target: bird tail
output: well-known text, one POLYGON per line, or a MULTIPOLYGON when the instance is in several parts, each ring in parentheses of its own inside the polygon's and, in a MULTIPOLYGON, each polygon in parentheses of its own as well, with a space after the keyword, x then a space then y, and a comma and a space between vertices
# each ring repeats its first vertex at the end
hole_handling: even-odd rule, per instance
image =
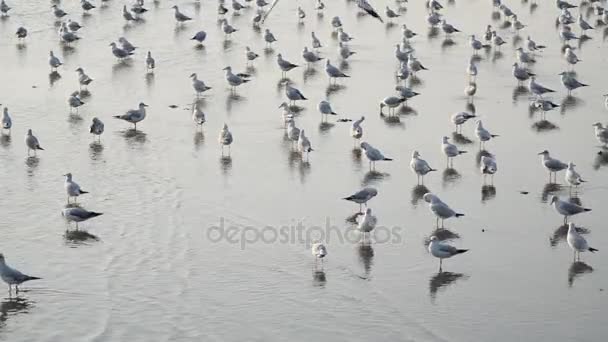
POLYGON ((459 155, 462 154, 468 153, 468 151, 460 151, 459 149, 458 153, 459 155))
POLYGON ((431 168, 429 171, 429 172, 436 171, 438 170, 436 169, 431 168))
POLYGON ((455 215, 456 219, 457 218, 465 216, 465 214, 457 213, 455 215))
POLYGON ((391 161, 394 159, 390 158, 385 158, 382 160, 387 161, 391 161))
POLYGON ((113 118, 120 119, 121 119, 121 116, 119 115, 114 115, 113 118))
POLYGON ((348 200, 349 201, 353 199, 353 196, 349 196, 341 199, 346 200, 348 200))
POLYGON ((457 254, 461 254, 464 253, 468 251, 468 249, 457 249, 457 254))
POLYGON ((589 246, 588 251, 593 252, 595 252, 599 250, 591 247, 590 248, 589 246))
POLYGON ((31 276, 26 276, 25 281, 34 280, 38 280, 43 278, 31 276))
POLYGON ((242 82, 245 83, 249 82, 251 80, 247 79, 243 79, 242 77, 242 82))
POLYGON ((103 213, 93 212, 90 213, 91 217, 95 217, 103 215, 103 213))
POLYGON ((584 183, 588 181, 579 178, 579 182, 584 183))
POLYGON ((80 194, 85 194, 90 193, 88 191, 80 190, 80 194))
POLYGON ((37 146, 36 149, 39 150, 43 150, 45 149, 40 146, 37 146))
POLYGON ((491 134, 492 139, 493 138, 501 136, 496 134, 491 134))
POLYGON ((302 96, 302 100, 308 100, 306 97, 302 96))
POLYGON ((587 212, 592 211, 592 209, 586 208, 584 208, 584 211, 587 212))
POLYGON ((339 115, 335 112, 333 111, 329 114, 335 115, 339 115))

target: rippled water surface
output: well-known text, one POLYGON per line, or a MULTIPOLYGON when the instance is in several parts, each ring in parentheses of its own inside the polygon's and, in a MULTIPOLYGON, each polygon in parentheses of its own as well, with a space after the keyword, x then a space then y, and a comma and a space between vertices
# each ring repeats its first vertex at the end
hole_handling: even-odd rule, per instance
MULTIPOLYGON (((559 13, 553 2, 507 2, 525 25, 519 40, 493 16, 490 0, 444 2, 446 19, 464 32, 453 36, 455 44, 445 44, 443 34, 429 35, 424 2, 411 1, 393 26, 359 13, 354 1, 327 0, 323 16, 315 14, 313 1, 280 1, 260 31, 251 29, 252 7, 228 18, 239 31, 225 42, 217 22, 216 1, 176 1, 195 21, 176 28, 171 8, 173 1, 146 2, 145 22, 125 26, 121 14, 122 1, 115 0, 83 17, 77 1, 63 1, 61 6, 83 25, 82 39, 69 48, 60 46, 48 1, 12 1, 11 17, 0 19, 0 103, 10 108, 14 124, 11 136, 3 136, 0 147, 1 229, 0 249, 11 266, 45 279, 24 284, 18 298, 3 292, 0 308, 0 341, 117 341, 268 340, 513 341, 603 341, 607 335, 607 213, 603 209, 608 191, 607 157, 602 156, 591 125, 608 117, 601 95, 606 93, 606 31, 601 27, 588 34, 593 38, 577 46, 579 80, 592 85, 567 97, 557 74, 568 68, 561 55, 556 18, 559 13), (284 136, 279 105, 285 98, 275 54, 301 64, 301 52, 314 29, 324 45, 320 52, 353 77, 330 89, 322 64, 294 69, 287 76, 308 98, 295 121, 307 131, 315 150, 307 161, 294 154, 284 136), (569 196, 568 187, 550 186, 537 154, 546 148, 563 161, 574 161, 587 183, 578 190, 579 201, 594 211, 573 218, 599 253, 586 253, 574 264, 561 218, 547 203, 551 195, 569 196), (420 94, 392 119, 379 116, 379 100, 394 93, 394 44, 400 41, 403 21, 420 34, 410 43, 427 70, 413 86, 420 94), (527 35, 549 46, 532 68, 543 85, 559 90, 551 99, 563 107, 547 114, 548 124, 529 111, 530 94, 517 88, 511 73, 515 47, 524 43, 527 35), (475 110, 487 128, 501 136, 485 145, 500 163, 493 186, 485 186, 476 161, 481 157, 472 122, 465 125, 458 147, 469 151, 446 170, 439 140, 455 130, 448 117, 464 109, 475 110), (359 208, 340 199, 365 185, 377 187, 379 195, 369 202, 381 225, 391 231, 390 243, 361 244, 351 239, 338 239, 353 226, 344 220, 359 208), (470 252, 445 261, 440 274, 437 260, 428 254, 425 243, 435 230, 435 220, 420 197, 429 189, 466 216, 446 221, 446 230, 437 233, 470 252), (322 123, 315 104, 326 97, 343 119, 365 115, 365 139, 395 160, 377 165, 377 172, 369 174, 367 162, 354 147, 347 122, 322 123), (508 42, 499 54, 482 52, 473 109, 463 95, 470 52, 466 34, 481 34, 490 22, 508 42), (83 206, 106 214, 81 225, 90 235, 66 233, 68 226, 60 214, 66 203, 62 175, 68 171, 89 194, 79 198, 83 206), (308 243, 296 236, 298 223, 309 233, 332 227, 324 266, 315 268, 308 243), (342 65, 337 58, 337 42, 328 21, 339 14, 358 54, 342 65), (190 110, 195 99, 188 76, 195 71, 211 88, 199 102, 208 118, 201 132, 195 127, 190 110), (79 87, 74 70, 81 65, 94 81, 78 115, 69 115, 67 96, 79 87), (426 189, 418 187, 408 165, 414 148, 439 171, 425 178, 426 189), (149 104, 148 116, 135 134, 127 123, 110 118, 142 102, 149 104), (138 48, 133 59, 119 64, 107 45, 124 35, 138 48), (226 66, 253 74, 252 81, 230 95, 222 69, 226 66), (216 136, 225 121, 235 135, 230 158, 222 158, 216 136), (23 135, 31 127, 45 149, 35 158, 27 158, 23 135), (87 128, 93 115, 107 123, 100 144, 95 144, 87 128), (52 49, 63 61, 59 79, 49 79, 48 51, 52 49), (245 45, 261 54, 253 68, 245 69, 245 45), (156 57, 157 71, 146 76, 144 60, 147 49, 156 57), (269 27, 278 39, 271 50, 264 50, 263 29, 269 27), (209 34, 203 48, 197 48, 189 38, 201 28, 209 34), (13 33, 23 24, 31 32, 24 46, 18 45, 13 33), (301 24, 296 23, 298 4, 309 14, 301 24), (214 236, 217 225, 235 235, 214 236)), ((393 0, 373 2, 383 15, 385 4, 397 8, 393 0)))

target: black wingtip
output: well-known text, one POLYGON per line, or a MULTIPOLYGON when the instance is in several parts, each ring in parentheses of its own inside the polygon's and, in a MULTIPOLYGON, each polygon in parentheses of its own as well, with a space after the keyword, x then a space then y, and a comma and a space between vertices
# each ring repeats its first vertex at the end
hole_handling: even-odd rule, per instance
POLYGON ((468 249, 458 249, 457 252, 457 254, 460 254, 464 253, 468 251, 468 249))
POLYGON ((465 216, 465 214, 460 213, 456 213, 455 216, 457 218, 465 216))
POLYGON ((393 161, 393 159, 391 158, 385 158, 382 160, 387 161, 393 161))
POLYGON ((584 211, 587 212, 592 211, 592 209, 586 208, 584 208, 584 211))
POLYGON ((588 251, 593 253, 599 250, 591 247, 590 248, 589 246, 588 251))

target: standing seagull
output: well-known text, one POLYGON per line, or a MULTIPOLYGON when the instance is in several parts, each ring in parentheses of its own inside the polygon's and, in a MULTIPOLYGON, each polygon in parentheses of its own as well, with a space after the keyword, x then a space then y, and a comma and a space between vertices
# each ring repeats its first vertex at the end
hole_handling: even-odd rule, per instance
POLYGON ((360 119, 356 120, 352 123, 350 133, 351 137, 353 137, 355 145, 356 145, 357 141, 361 139, 363 135, 363 128, 361 125, 365 118, 363 115, 360 119))
POLYGON ((245 78, 238 75, 235 75, 232 71, 232 69, 229 65, 222 70, 225 70, 225 77, 227 81, 231 87, 231 89, 233 92, 235 91, 237 86, 241 85, 241 84, 249 82, 249 80, 245 78))
POLYGON ((76 229, 78 229, 78 223, 88 220, 95 217, 103 215, 103 213, 89 211, 83 208, 79 207, 70 207, 62 210, 62 214, 68 222, 76 222, 76 229))
POLYGON ((551 157, 549 151, 545 150, 537 154, 542 156, 542 163, 546 170, 549 171, 550 181, 549 179, 550 184, 552 181, 551 176, 553 173, 556 182, 557 172, 567 169, 568 165, 567 164, 557 159, 551 157))
POLYGON ((233 137, 232 134, 228 128, 227 124, 224 123, 219 135, 218 140, 221 146, 222 157, 224 154, 224 146, 228 146, 229 152, 229 156, 230 154, 230 147, 233 141, 233 137))
POLYGON ((481 156, 480 170, 484 176, 484 182, 485 184, 486 175, 491 175, 491 181, 493 185, 493 179, 494 175, 497 171, 497 165, 496 160, 494 155, 491 154, 487 156, 485 155, 481 156))
POLYGON ((476 122, 476 126, 475 133, 478 138, 480 141, 480 149, 485 147, 485 142, 490 140, 491 139, 500 136, 495 134, 491 134, 488 130, 484 128, 481 120, 480 120, 476 122))
POLYGON ((2 130, 8 130, 10 135, 10 131, 12 127, 12 120, 9 114, 8 108, 6 107, 5 106, 3 110, 2 123, 2 130))
POLYGON ((464 253, 468 251, 468 249, 458 249, 455 247, 441 243, 435 235, 430 238, 430 243, 428 246, 428 251, 435 257, 440 259, 439 269, 441 273, 442 267, 442 260, 449 258, 455 255, 464 253))
POLYGON ((593 209, 585 208, 569 201, 565 201, 561 200, 558 196, 552 196, 550 204, 553 206, 557 213, 564 216, 564 224, 566 223, 569 216, 573 216, 584 212, 588 212, 593 209))
POLYGON ((177 24, 181 24, 187 21, 192 20, 192 18, 180 12, 178 7, 179 6, 175 5, 171 7, 175 10, 174 13, 174 17, 177 23, 177 24))
POLYGON ((449 142, 449 137, 445 136, 443 137, 442 138, 442 151, 447 158, 448 166, 450 166, 450 161, 454 162, 453 161, 452 157, 453 158, 462 154, 467 153, 467 151, 463 151, 459 150, 457 146, 449 142))
POLYGON ((146 70, 148 73, 153 72, 154 72, 155 66, 155 60, 152 56, 151 52, 149 51, 147 52, 146 63, 146 70))
POLYGON ((36 151, 39 150, 44 150, 40 145, 38 140, 37 137, 32 134, 32 130, 28 128, 28 131, 25 137, 25 141, 26 145, 28 148, 28 156, 30 156, 30 150, 34 150, 34 156, 36 156, 36 151))
POLYGON ((208 86, 204 83, 204 81, 198 79, 196 73, 192 73, 190 76, 192 79, 192 86, 196 92, 197 98, 204 92, 212 88, 208 86))
POLYGON ((91 124, 90 129, 90 133, 96 136, 97 136, 99 140, 101 135, 104 131, 104 124, 101 120, 96 117, 94 117, 91 124))
POLYGON ((83 194, 87 194, 88 192, 81 189, 79 185, 75 182, 72 179, 72 173, 68 173, 64 175, 66 178, 64 183, 64 187, 66 191, 67 195, 67 203, 70 204, 70 197, 74 197, 76 203, 76 201, 77 197, 83 194))
POLYGON ((97 7, 95 6, 87 0, 81 0, 81 6, 83 10, 84 10, 87 15, 89 13, 87 12, 93 9, 97 7))
POLYGON ((343 73, 340 69, 336 67, 331 64, 329 58, 326 62, 326 66, 325 70, 329 78, 330 84, 332 79, 334 79, 334 83, 336 82, 338 78, 349 78, 350 76, 343 73))
POLYGON ((193 40, 197 41, 199 45, 202 45, 204 41, 205 40, 207 35, 205 31, 199 31, 190 39, 193 40))
POLYGON ((362 209, 362 205, 365 205, 367 208, 367 202, 376 196, 378 192, 377 189, 371 187, 367 187, 347 197, 343 198, 345 200, 350 201, 356 203, 360 205, 360 208, 359 210, 361 213, 362 209))
POLYGON ((436 216, 436 224, 437 228, 443 228, 444 226, 443 224, 444 220, 449 218, 454 217, 458 218, 464 216, 464 214, 458 213, 452 209, 445 203, 435 195, 431 193, 427 193, 423 196, 423 200, 429 203, 429 208, 432 213, 436 216), (439 220, 441 220, 441 227, 439 227, 439 220))
POLYGON ((17 270, 12 268, 6 264, 5 260, 4 255, 0 253, 0 276, 4 282, 9 285, 9 294, 12 290, 12 285, 15 285, 16 293, 20 292, 18 286, 24 282, 32 280, 37 280, 42 278, 25 275, 17 270))
POLYGON ((72 109, 76 109, 76 113, 78 113, 79 109, 79 107, 85 104, 86 103, 82 101, 79 96, 79 93, 80 92, 76 91, 72 93, 68 99, 68 103, 70 107, 70 114, 72 111, 72 109))
POLYGON ((307 99, 301 92, 301 91, 294 87, 293 87, 286 83, 285 90, 286 96, 290 101, 294 105, 295 105, 295 101, 302 100, 307 100, 307 99))
POLYGON ((530 92, 536 95, 537 97, 542 98, 542 95, 546 93, 550 93, 555 92, 554 90, 547 88, 536 82, 535 77, 536 76, 531 76, 530 79, 528 87, 530 92))
POLYGON ((286 73, 291 70, 299 66, 297 65, 292 63, 287 60, 283 59, 282 54, 280 53, 278 54, 277 55, 277 63, 282 72, 283 79, 284 78, 286 78, 286 73))
POLYGON ((8 16, 8 12, 12 8, 7 5, 5 0, 2 0, 0 3, 0 15, 3 16, 8 16))
POLYGON ((456 127, 455 133, 459 133, 459 127, 461 132, 462 130, 462 125, 470 119, 477 117, 475 116, 477 115, 466 112, 459 112, 452 115, 451 119, 452 123, 454 123, 456 127))
POLYGON ((593 253, 599 250, 589 246, 586 240, 576 229, 574 223, 570 222, 568 225, 567 242, 570 248, 574 250, 574 258, 580 260, 580 253, 589 251, 593 253))
POLYGON ((366 233, 368 233, 372 231, 375 227, 377 223, 377 217, 372 214, 372 210, 371 208, 367 208, 365 213, 362 218, 359 222, 358 224, 358 228, 363 235, 362 240, 365 241, 366 239, 366 233))
POLYGON ((568 167, 565 174, 565 180, 570 186, 570 191, 572 190, 572 186, 578 187, 580 184, 586 182, 586 181, 582 179, 580 175, 575 169, 575 164, 569 161, 568 166, 568 167))
POLYGON ((314 257, 315 257, 315 265, 320 258, 323 262, 324 257, 326 257, 327 253, 327 251, 326 246, 321 243, 314 243, 311 248, 311 252, 314 257))
POLYGON ((277 40, 274 35, 273 35, 269 29, 265 29, 264 39, 266 43, 266 47, 269 48, 272 44, 272 43, 277 41, 277 40))
POLYGON ((132 52, 128 52, 125 50, 121 48, 119 48, 115 42, 111 42, 109 46, 112 48, 112 52, 115 57, 119 59, 117 60, 123 60, 134 54, 132 52))
POLYGON ((85 89, 86 90, 88 86, 92 81, 93 83, 93 79, 88 76, 84 71, 83 68, 80 67, 76 69, 76 71, 78 74, 78 78, 80 89, 82 90, 83 86, 85 89))
POLYGON ((310 141, 305 135, 305 133, 304 129, 301 129, 299 135, 297 142, 297 146, 298 150, 302 155, 305 153, 308 160, 308 154, 313 151, 310 141))
POLYGON ((375 162, 378 161, 392 161, 393 159, 385 157, 380 150, 377 149, 370 145, 369 143, 365 142, 361 142, 360 146, 365 152, 365 154, 369 161, 370 167, 370 171, 376 170, 375 169, 375 162))
POLYGON ((50 51, 49 54, 49 63, 52 72, 56 72, 58 67, 62 65, 64 65, 63 64, 59 58, 54 55, 53 51, 50 51))
POLYGON ((420 158, 420 155, 418 151, 413 151, 412 158, 410 163, 410 167, 413 172, 417 175, 418 184, 420 184, 422 178, 422 185, 424 182, 424 177, 427 173, 438 170, 432 168, 424 159, 420 158))
POLYGON ((324 100, 322 101, 320 101, 317 107, 319 111, 322 115, 322 120, 323 118, 323 116, 326 120, 328 115, 338 115, 332 108, 330 103, 328 101, 324 100))
POLYGON ((137 130, 137 123, 145 119, 146 115, 146 110, 145 108, 149 106, 142 102, 138 104, 138 109, 136 109, 128 110, 125 114, 113 116, 114 118, 123 120, 131 123, 134 124, 134 130, 137 130))

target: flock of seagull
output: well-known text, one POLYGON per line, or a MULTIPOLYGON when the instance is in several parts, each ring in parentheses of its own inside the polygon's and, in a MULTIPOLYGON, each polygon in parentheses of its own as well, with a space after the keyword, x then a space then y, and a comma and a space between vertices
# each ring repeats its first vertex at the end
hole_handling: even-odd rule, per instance
MULTIPOLYGON (((569 42, 590 38, 585 32, 595 29, 581 14, 574 16, 571 12, 583 4, 593 7, 597 24, 608 25, 608 10, 603 9, 599 0, 591 0, 575 5, 562 0, 556 0, 560 38, 563 43, 563 57, 569 69, 560 73, 561 82, 568 94, 588 85, 578 80, 574 67, 581 62, 569 42)), ((405 25, 401 24, 402 39, 395 46, 395 57, 398 63, 395 76, 399 84, 395 88, 395 94, 388 96, 380 101, 380 116, 396 116, 396 110, 420 94, 413 89, 412 81, 422 72, 429 71, 415 55, 415 50, 409 42, 419 35, 405 25)), ((288 60, 279 52, 275 61, 281 73, 286 100, 280 105, 286 137, 292 142, 292 147, 308 160, 308 154, 314 151, 310 140, 296 122, 299 102, 308 100, 303 91, 293 86, 287 78, 288 73, 301 65, 288 60)), ((529 105, 544 114, 560 106, 542 96, 555 91, 541 84, 530 68, 542 55, 543 46, 528 36, 524 47, 518 47, 515 51, 512 75, 519 86, 527 82, 527 89, 535 97, 529 105)), ((219 25, 227 41, 240 30, 231 25, 225 15, 231 11, 237 16, 255 7, 251 23, 258 31, 278 1, 246 0, 230 0, 231 8, 227 7, 226 0, 218 0, 217 11, 219 25)), ((479 52, 494 49, 498 52, 509 38, 500 36, 492 25, 488 25, 480 38, 472 33, 467 39, 472 53, 467 63, 468 80, 464 92, 472 102, 477 90, 479 52)), ((568 226, 567 242, 579 259, 581 252, 595 251, 568 218, 592 210, 579 205, 572 198, 565 200, 553 195, 550 203, 568 226)), ((325 45, 315 33, 311 31, 311 45, 303 48, 301 57, 307 68, 322 61, 330 85, 351 77, 318 51, 325 45)), ((366 203, 379 194, 376 188, 367 187, 343 199, 359 204, 359 211, 354 218, 363 238, 374 230, 378 221, 366 203)), ((103 214, 87 210, 75 204, 78 197, 88 193, 74 181, 71 173, 67 173, 64 178, 68 205, 61 213, 70 222, 80 223, 103 214)), ((342 122, 350 122, 350 135, 369 161, 370 171, 375 171, 377 162, 388 162, 393 160, 367 141, 363 141, 365 115, 356 120, 338 119, 342 122)), ((542 165, 549 174, 550 182, 557 182, 557 174, 564 170, 566 183, 575 188, 586 182, 575 169, 575 163, 559 161, 546 150, 539 153, 542 165)), ((457 25, 449 22, 443 11, 444 7, 438 0, 427 0, 426 20, 431 30, 442 31, 448 41, 461 32, 457 25)), ((62 9, 58 0, 54 0, 51 13, 57 20, 59 40, 66 45, 75 44, 81 38, 77 32, 83 27, 72 19, 64 20, 69 14, 62 9)), ((346 0, 356 2, 359 11, 380 22, 399 20, 408 0, 396 0, 398 8, 386 7, 383 16, 366 0, 346 0)), ((437 228, 443 228, 443 220, 464 216, 431 192, 421 196, 436 219, 437 228)), ((334 38, 338 40, 338 59, 347 60, 356 54, 348 43, 354 39, 346 30, 338 15, 329 20, 334 38)), ((495 16, 502 19, 505 27, 513 29, 508 33, 517 36, 527 27, 502 0, 492 0, 495 16)), ((80 66, 77 70, 79 90, 70 94, 67 101, 71 111, 78 111, 85 103, 82 98, 94 81, 80 66)), ((444 243, 438 236, 432 236, 428 245, 429 254, 439 259, 440 272, 443 260, 468 251, 444 243)), ((23 282, 40 278, 26 275, 8 266, 0 253, 0 276, 9 286, 9 291, 23 282)), ((111 54, 119 61, 134 58, 137 48, 123 36, 110 44, 111 54)), ((436 170, 423 159, 419 151, 412 151, 410 166, 420 185, 424 184, 424 177, 436 170)), ((231 92, 236 92, 241 85, 255 81, 250 74, 233 71, 232 66, 225 66, 225 80, 231 92)), ((123 5, 122 16, 127 23, 142 21, 148 11, 143 0, 136 0, 133 5, 123 5)), ((141 102, 138 107, 113 117, 132 124, 134 131, 146 117, 148 104, 141 102)), ((453 167, 454 159, 467 152, 450 142, 450 137, 442 136, 440 148, 448 167, 453 167)), ((480 168, 485 184, 487 175, 492 179, 499 170, 496 155, 487 152, 481 157, 480 168)), ((486 144, 499 136, 486 128, 480 119, 474 123, 480 151, 486 144)), ((24 137, 28 156, 45 150, 31 128, 24 137)), ((457 133, 469 121, 477 118, 473 112, 459 112, 450 117, 457 133)), ((223 152, 226 147, 229 153, 234 140, 228 125, 224 123, 217 138, 223 152)), ((196 98, 213 89, 193 72, 190 76, 196 98)), ((337 115, 328 99, 318 102, 317 108, 323 120, 337 115)), ((608 128, 598 122, 593 124, 596 138, 604 147, 608 146, 608 128)), ((173 12, 176 25, 186 25, 193 18, 173 4, 173 12)), ((13 123, 8 107, 4 106, 2 120, 2 134, 10 134, 13 123)), ((312 244, 311 251, 316 261, 327 256, 327 247, 319 241, 312 244)), ((94 117, 89 131, 99 140, 104 132, 104 124, 100 118, 94 117)), ((206 114, 197 106, 192 107, 192 119, 199 128, 206 123, 206 114)), ((57 73, 64 63, 50 50, 48 61, 52 73, 57 73)), ((247 45, 243 58, 249 67, 261 56, 247 45)), ((151 51, 147 51, 145 61, 146 73, 153 73, 157 65, 151 51)), ((278 41, 269 28, 265 28, 262 39, 269 48, 278 41)), ((14 10, 5 0, 0 0, 0 15, 7 18, 14 10)), ((28 34, 27 27, 19 27, 15 34, 20 44, 26 44, 28 34)), ((200 31, 193 34, 191 40, 201 45, 206 42, 207 32, 200 31)), ((86 15, 97 8, 92 1, 80 0, 82 9, 86 15)), ((322 14, 326 5, 320 0, 315 0, 314 10, 322 14)), ((296 19, 300 22, 306 18, 306 11, 298 5, 296 19)), ((111 6, 111 0, 100 0, 100 6, 111 6)), ((538 6, 533 0, 531 6, 538 6)))

